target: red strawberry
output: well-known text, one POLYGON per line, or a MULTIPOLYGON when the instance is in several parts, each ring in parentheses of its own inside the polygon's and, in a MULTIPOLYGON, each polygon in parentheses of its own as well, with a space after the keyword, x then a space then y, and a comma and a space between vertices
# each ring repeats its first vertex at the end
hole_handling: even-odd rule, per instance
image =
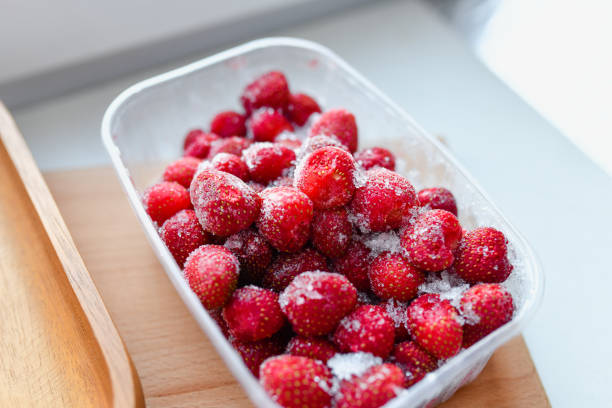
POLYGON ((271 71, 258 77, 246 87, 241 97, 241 102, 248 116, 254 111, 261 107, 269 107, 275 109, 283 109, 287 106, 289 99, 289 90, 286 78, 281 72, 275 71, 271 71))
POLYGON ((229 302, 223 309, 223 317, 227 324, 230 332, 233 336, 242 341, 257 341, 271 336, 281 329, 285 321, 284 317, 278 303, 278 296, 275 292, 251 285, 239 289, 234 292, 229 302))
POLYGON ((229 330, 226 323, 223 318, 221 309, 216 309, 214 310, 209 310, 208 312, 210 316, 215 322, 219 327, 223 335, 227 338, 229 338, 229 330))
POLYGON ((324 147, 328 147, 330 146, 339 148, 348 152, 348 148, 336 139, 322 135, 311 137, 306 139, 302 145, 298 157, 299 161, 313 152, 324 147))
POLYGON ((283 145, 274 143, 261 142, 253 144, 243 152, 242 157, 246 164, 249 170, 250 176, 253 180, 262 183, 267 183, 283 175, 284 171, 292 166, 296 157, 294 151, 283 145))
POLYGON ((240 179, 231 174, 214 170, 204 170, 197 175, 192 182, 190 191, 196 214, 204 230, 221 237, 226 237, 249 227, 258 216, 261 203, 260 197, 240 179))
POLYGON ((425 277, 423 273, 409 264, 406 259, 397 253, 383 252, 375 259, 370 266, 368 274, 372 290, 378 297, 384 300, 393 299, 402 302, 407 302, 416 296, 418 290, 418 286, 425 282, 425 277))
POLYGON ((322 114, 318 120, 313 125, 310 130, 309 135, 311 137, 319 135, 324 135, 334 137, 347 147, 351 153, 357 151, 358 139, 358 130, 354 115, 344 109, 332 109, 322 114))
POLYGON ((424 349, 432 355, 439 359, 446 359, 451 357, 458 353, 461 347, 463 330, 459 320, 459 315, 456 309, 452 306, 448 300, 440 299, 439 294, 424 294, 413 301, 409 306, 407 310, 408 326, 413 339, 424 349))
POLYGON ((281 253, 269 268, 264 277, 264 286, 271 288, 279 292, 285 289, 294 278, 303 272, 322 270, 327 270, 327 263, 325 257, 315 250, 310 248, 307 248, 302 251, 297 253, 281 253))
POLYGON ((323 210, 315 211, 312 223, 312 243, 323 254, 331 258, 337 258, 344 255, 351 241, 352 227, 349 221, 347 212, 345 208, 341 208, 333 210, 323 210))
POLYGON ((295 151, 301 147, 302 142, 295 134, 291 133, 282 133, 275 137, 274 140, 275 143, 283 145, 295 151))
POLYGON ((379 365, 373 366, 360 376, 342 382, 341 386, 335 401, 335 408, 377 408, 382 406, 392 399, 396 397, 403 388, 405 379, 401 369, 393 364, 385 363, 379 365))
POLYGON ((284 252, 298 252, 308 240, 310 236, 310 226, 313 215, 313 208, 312 201, 303 193, 293 187, 272 187, 264 190, 261 194, 263 202, 257 224, 260 233, 278 250, 284 252))
POLYGON ((232 174, 244 181, 249 181, 250 176, 249 174, 249 170, 245 162, 239 157, 233 154, 229 153, 218 153, 212 160, 210 163, 210 168, 232 174))
POLYGON ((243 150, 244 150, 250 146, 252 142, 250 140, 243 137, 235 136, 225 138, 216 140, 211 143, 210 150, 207 157, 210 159, 214 158, 217 154, 222 153, 229 153, 233 154, 237 156, 241 156, 243 150))
POLYGON ((161 182, 146 189, 143 194, 142 199, 145 210, 154 222, 160 225, 166 220, 181 210, 191 208, 191 203, 189 193, 183 186, 175 182, 161 182))
POLYGON ((453 252, 461 239, 462 235, 462 229, 456 216, 449 212, 444 210, 430 210, 419 215, 414 223, 403 232, 401 240, 401 244, 405 251, 411 264, 420 269, 427 271, 434 272, 443 270, 451 266, 454 260, 453 252))
POLYGON ((191 129, 186 135, 185 140, 184 138, 183 148, 184 150, 197 138, 201 135, 205 134, 205 132, 201 129, 191 129))
POLYGON ((507 257, 507 241, 503 233, 493 228, 485 227, 468 232, 460 243, 455 255, 456 259, 454 266, 455 270, 459 276, 469 283, 473 284, 478 282, 493 283, 499 283, 505 281, 510 274, 513 268, 507 257))
POLYGON ((260 381, 265 391, 281 406, 287 408, 324 408, 330 406, 331 398, 332 374, 326 366, 319 361, 300 356, 282 355, 268 359, 260 366, 260 381))
POLYGON ((197 248, 209 242, 210 238, 207 233, 203 230, 193 210, 187 209, 179 212, 170 218, 166 220, 160 229, 160 236, 178 264, 181 269, 190 253, 197 248))
POLYGON ((369 265, 373 258, 372 257, 370 249, 361 242, 353 240, 349 245, 345 254, 341 257, 334 260, 333 264, 335 271, 342 274, 360 291, 366 291, 370 289, 370 284, 368 275, 369 265))
POLYGON ((213 133, 203 133, 197 135, 193 141, 185 147, 184 152, 184 156, 189 157, 194 157, 202 159, 207 157, 211 149, 212 144, 216 141, 219 140, 219 136, 213 133))
POLYGON ((212 120, 210 126, 211 132, 216 134, 224 138, 232 136, 246 136, 245 116, 237 112, 231 111, 224 111, 217 114, 212 120))
POLYGON ((286 111, 287 116, 291 121, 299 126, 303 126, 307 121, 310 116, 314 113, 320 113, 321 109, 315 100, 311 97, 305 94, 298 93, 289 95, 289 100, 286 111))
POLYGON ((356 302, 357 292, 353 285, 343 276, 335 273, 316 271, 318 272, 305 272, 297 276, 280 295, 279 302, 283 311, 292 325, 295 332, 303 336, 320 336, 331 332, 342 318, 354 308, 356 302))
POLYGON ((407 317, 406 313, 407 307, 406 303, 402 303, 394 300, 395 299, 390 299, 382 305, 385 309, 393 321, 395 328, 395 342, 406 340, 410 337, 406 326, 407 322, 407 317))
POLYGON ((420 205, 429 209, 440 209, 448 211, 452 213, 456 216, 458 214, 456 201, 454 196, 450 190, 440 187, 434 188, 427 188, 419 191, 418 194, 420 205))
POLYGON ((512 296, 505 288, 498 284, 477 284, 466 291, 462 296, 460 309, 462 314, 466 320, 463 330, 463 347, 467 348, 493 331, 511 320, 514 310, 514 305, 512 296))
POLYGON ((249 121, 249 126, 253 140, 257 142, 272 142, 275 140, 276 136, 286 131, 291 132, 294 130, 290 122, 280 113, 270 108, 265 109, 261 109, 254 112, 249 121))
POLYGON ((395 168, 395 159, 393 154, 387 149, 380 147, 372 147, 355 153, 355 161, 359 164, 366 170, 376 167, 383 167, 393 171, 395 168))
POLYGON ((333 338, 334 342, 342 352, 369 352, 384 359, 390 354, 394 341, 395 330, 393 321, 384 308, 372 305, 365 305, 357 308, 349 315, 342 319, 335 332, 333 338))
POLYGON ((393 360, 405 371, 406 377, 406 381, 405 386, 408 387, 418 382, 428 373, 435 370, 437 367, 437 361, 417 344, 415 341, 405 341, 395 345, 392 356, 393 360))
POLYGON ((265 185, 251 180, 247 183, 249 187, 251 187, 255 192, 260 193, 268 186, 265 185))
POLYGON ((310 338, 299 336, 294 336, 289 343, 286 352, 292 355, 298 356, 302 356, 321 361, 325 363, 338 352, 338 351, 334 344, 323 338, 310 338))
POLYGON ((366 184, 358 188, 351 204, 351 210, 356 218, 356 223, 363 232, 380 232, 398 228, 407 222, 412 216, 418 204, 414 188, 407 179, 394 172, 384 168, 377 167, 368 171, 366 184))
POLYGON ((201 161, 202 160, 192 157, 184 157, 175 161, 166 167, 163 174, 163 180, 169 182, 176 182, 189 189, 189 187, 201 161))
POLYGON ((222 307, 228 300, 236 287, 239 273, 239 263, 235 256, 228 250, 222 246, 214 245, 203 245, 192 252, 185 262, 184 274, 192 290, 199 298, 206 309, 213 310, 222 307))
POLYGON ((276 337, 268 338, 254 342, 244 342, 232 337, 230 341, 231 344, 241 356, 245 364, 255 377, 259 377, 259 372, 261 364, 267 359, 274 356, 279 355, 283 353, 283 344, 276 337))
POLYGON ((296 168, 295 177, 295 186, 311 198, 316 209, 329 209, 341 207, 350 201, 355 191, 354 175, 355 171, 355 162, 349 153, 341 149, 329 146, 318 149, 303 159, 296 168))
POLYGON ((244 281, 259 284, 272 260, 273 250, 266 240, 257 232, 253 230, 244 230, 227 238, 224 245, 228 249, 237 257, 240 263, 241 277, 244 281))

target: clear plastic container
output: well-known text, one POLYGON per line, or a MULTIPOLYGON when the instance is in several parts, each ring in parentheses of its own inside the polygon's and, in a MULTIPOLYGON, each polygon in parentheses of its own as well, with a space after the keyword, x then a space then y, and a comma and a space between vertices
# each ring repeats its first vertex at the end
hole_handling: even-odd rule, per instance
POLYGON ((503 231, 511 243, 510 256, 515 268, 507 284, 515 299, 516 311, 513 320, 468 349, 463 351, 434 372, 390 402, 389 407, 416 407, 435 404, 447 399, 461 386, 474 379, 480 372, 495 349, 519 333, 542 299, 543 277, 539 263, 527 243, 446 149, 414 122, 412 118, 340 58, 328 49, 312 42, 288 38, 268 38, 248 43, 141 82, 127 89, 114 100, 105 113, 102 125, 102 138, 121 182, 154 250, 179 294, 197 321, 255 404, 261 407, 275 405, 248 370, 184 280, 180 269, 161 240, 140 201, 141 192, 160 177, 164 165, 181 155, 183 137, 189 128, 207 126, 214 114, 223 109, 240 109, 238 98, 244 86, 259 74, 274 69, 282 70, 287 76, 292 90, 306 92, 315 96, 323 108, 344 107, 355 114, 359 126, 360 148, 377 145, 389 148, 405 163, 397 169, 409 178, 417 188, 425 186, 445 186, 451 189, 458 199, 460 219, 463 226, 468 229, 478 226, 493 226, 503 231))

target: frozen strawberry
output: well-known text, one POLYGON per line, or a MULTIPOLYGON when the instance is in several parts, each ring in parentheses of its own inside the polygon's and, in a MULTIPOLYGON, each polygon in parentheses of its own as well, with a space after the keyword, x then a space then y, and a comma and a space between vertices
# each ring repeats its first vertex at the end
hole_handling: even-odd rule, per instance
POLYGON ((246 163, 249 170, 250 176, 253 180, 262 183, 267 183, 281 176, 285 170, 292 166, 296 157, 294 151, 280 144, 263 142, 259 142, 252 145, 243 152, 242 158, 246 163))
POLYGON ((333 338, 334 342, 342 352, 368 352, 384 359, 389 355, 392 349, 394 341, 395 330, 393 321, 384 308, 379 306, 369 305, 365 305, 357 308, 349 315, 342 319, 335 332, 333 338))
POLYGON ((313 214, 313 208, 312 201, 303 193, 292 187, 272 187, 264 190, 260 195, 263 201, 259 217, 257 221, 257 226, 261 234, 278 250, 284 252, 298 252, 309 239, 313 214))
POLYGON ((289 90, 286 78, 280 71, 271 71, 258 77, 246 87, 241 97, 241 101, 244 108, 248 115, 259 108, 264 107, 268 107, 282 110, 286 108, 289 100, 289 90))
POLYGON ((459 321, 460 317, 456 309, 452 306, 448 300, 443 299, 437 294, 425 294, 420 296, 409 305, 407 310, 408 326, 410 332, 413 338, 422 348, 435 357, 439 359, 446 359, 451 357, 458 353, 461 347, 463 331, 459 321))
POLYGON ((227 338, 230 336, 228 327, 222 316, 222 310, 220 309, 216 309, 214 310, 208 310, 208 312, 210 316, 215 322, 219 327, 223 335, 227 338))
POLYGON ((407 314, 406 316, 407 304, 405 303, 399 302, 393 299, 388 299, 385 303, 381 303, 380 306, 384 307, 388 314, 394 322, 395 332, 395 342, 403 341, 409 339, 409 335, 407 327, 407 314))
POLYGON ((344 109, 332 109, 322 114, 319 118, 313 125, 310 130, 309 135, 311 137, 319 135, 324 135, 334 137, 347 147, 351 153, 357 151, 358 141, 358 131, 356 122, 353 114, 344 109))
POLYGON ((514 310, 514 304, 512 296, 505 288, 498 284, 478 284, 465 291, 461 299, 460 310, 465 319, 463 338, 463 347, 467 348, 493 331, 511 320, 514 310))
POLYGON ((331 332, 342 318, 354 308, 356 302, 357 292, 353 285, 343 276, 335 273, 316 271, 318 272, 305 272, 297 276, 280 295, 279 302, 283 311, 287 317, 296 333, 303 336, 320 336, 331 332))
POLYGON ((275 292, 251 285, 236 290, 223 310, 223 317, 227 324, 230 332, 233 336, 242 341, 255 341, 270 337, 282 327, 285 321, 284 316, 278 304, 278 296, 275 292))
POLYGON ((349 153, 341 149, 332 146, 320 148, 304 158, 296 168, 295 177, 295 186, 311 198, 316 209, 329 209, 341 207, 350 201, 355 191, 354 175, 355 171, 355 162, 349 153))
POLYGON ((241 279, 250 283, 260 283, 266 270, 272 261, 273 250, 267 241, 255 230, 248 229, 237 233, 228 237, 224 244, 238 259, 240 263, 241 279))
POLYGON ((259 196, 239 178, 231 174, 214 170, 204 170, 197 175, 192 182, 190 191, 196 214, 204 230, 221 237, 226 237, 249 227, 258 216, 261 203, 259 196))
POLYGON ((275 137, 274 142, 282 145, 291 149, 295 151, 302 146, 302 142, 295 134, 291 133, 282 133, 275 137))
POLYGON ((397 253, 384 252, 374 259, 370 266, 368 274, 372 290, 378 297, 384 300, 393 299, 402 302, 407 302, 416 296, 418 291, 418 286, 425 282, 425 277, 423 272, 411 266, 405 258, 397 253))
POLYGON ((237 112, 231 111, 224 111, 217 114, 212 120, 210 126, 211 132, 216 134, 224 138, 232 136, 246 136, 245 116, 237 112))
POLYGON ((187 209, 191 207, 191 203, 187 189, 181 185, 175 182, 161 182, 146 189, 143 194, 142 199, 145 210, 152 220, 161 225, 164 221, 183 209, 187 209))
POLYGON ((243 137, 235 136, 230 137, 216 140, 212 142, 208 156, 209 160, 210 159, 214 158, 217 154, 222 153, 229 153, 233 154, 237 156, 241 156, 243 151, 250 146, 252 142, 250 140, 243 137))
POLYGON ((456 248, 462 236, 462 229, 456 216, 449 212, 444 210, 430 210, 419 215, 413 224, 404 231, 401 238, 401 244, 405 251, 411 264, 420 269, 427 271, 434 272, 443 270, 451 266, 454 260, 453 252, 456 248))
POLYGON ((344 255, 334 260, 333 264, 335 271, 347 277, 347 278, 359 291, 368 291, 370 288, 370 284, 368 274, 369 266, 373 258, 370 249, 361 242, 353 240, 349 245, 344 255))
POLYGON ((160 229, 160 236, 178 264, 181 268, 190 253, 197 248, 204 244, 209 243, 210 239, 209 235, 203 230, 193 210, 186 209, 180 211, 176 214, 165 221, 160 229))
POLYGON ((346 209, 341 208, 337 209, 315 211, 312 223, 312 244, 323 254, 333 259, 344 255, 351 241, 352 229, 346 209))
POLYGON ((390 400, 396 397, 403 388, 405 381, 405 377, 400 368, 393 364, 385 363, 370 368, 364 374, 342 382, 338 394, 335 399, 335 408, 377 408, 383 406, 390 400))
POLYGON ((257 142, 273 142, 277 136, 286 131, 291 132, 294 130, 291 124, 281 113, 269 108, 265 109, 261 109, 254 112, 249 121, 249 126, 253 140, 257 142))
POLYGON ((423 189, 418 192, 418 198, 421 206, 430 209, 440 209, 448 211, 457 216, 458 212, 455 198, 451 191, 445 188, 439 187, 429 188, 423 189))
POLYGON ((175 161, 166 167, 163 174, 163 181, 176 182, 180 184, 185 188, 189 188, 191 182, 197 170, 201 160, 193 157, 184 157, 175 161))
POLYGON ((503 233, 493 228, 488 227, 484 227, 468 232, 460 243, 455 254, 456 260, 454 267, 457 274, 466 281, 472 284, 480 282, 491 283, 500 283, 506 280, 510 274, 513 268, 507 257, 507 241, 503 233))
POLYGON ((212 145, 215 141, 219 140, 219 136, 213 133, 203 133, 197 135, 191 143, 185 147, 184 152, 184 157, 194 157, 202 159, 208 157, 212 145))
POLYGON ((263 281, 265 286, 273 289, 279 292, 285 289, 294 278, 303 272, 322 270, 327 270, 327 262, 324 256, 312 248, 307 248, 302 251, 297 253, 282 253, 273 261, 265 275, 263 281))
POLYGON ((321 361, 325 363, 338 352, 338 351, 334 344, 324 338, 294 336, 289 343, 286 352, 289 354, 297 356, 302 356, 321 361))
POLYGON ((255 192, 260 193, 264 190, 267 186, 261 183, 259 183, 251 180, 247 183, 248 185, 248 186, 252 188, 255 192))
POLYGON ((197 138, 201 135, 205 134, 205 132, 201 129, 191 129, 186 135, 184 140, 183 147, 184 150, 197 138))
POLYGON ((348 148, 341 143, 336 139, 322 135, 311 137, 305 139, 304 142, 298 152, 298 161, 300 161, 307 156, 313 152, 324 147, 328 147, 330 146, 339 148, 348 152, 348 148))
POLYGON ((185 263, 184 273, 187 281, 191 289, 199 298, 206 309, 213 310, 224 306, 229 299, 237 285, 239 273, 239 263, 235 256, 228 250, 222 246, 214 245, 203 245, 190 254, 185 263))
POLYGON ((269 358, 278 355, 283 354, 284 348, 282 342, 275 337, 269 338, 254 342, 245 342, 232 337, 230 341, 231 344, 241 356, 245 364, 255 377, 259 377, 259 370, 262 363, 269 358))
POLYGON ((436 359, 431 356, 414 341, 406 341, 395 345, 392 355, 392 360, 400 366, 404 371, 406 375, 406 382, 405 386, 408 387, 418 382, 428 373, 435 370, 438 367, 436 359))
POLYGON ((356 219, 356 223, 363 232, 380 232, 398 228, 407 223, 412 216, 418 205, 414 188, 407 179, 394 172, 384 168, 377 167, 368 171, 366 184, 356 189, 354 198, 351 204, 351 210, 356 219))
POLYGON ((260 381, 265 391, 281 406, 287 408, 324 408, 329 407, 331 401, 332 373, 322 362, 301 356, 282 355, 268 359, 260 366, 260 381))
POLYGON ((291 121, 299 126, 303 126, 308 120, 313 113, 320 113, 321 111, 320 107, 314 99, 306 94, 299 93, 289 95, 289 100, 286 111, 286 115, 291 121))
POLYGON ((293 177, 287 176, 282 176, 278 178, 269 183, 270 188, 271 187, 293 187, 294 180, 293 177))
POLYGON ((246 164, 240 157, 230 153, 219 153, 210 161, 210 168, 232 174, 244 181, 249 181, 250 176, 249 174, 249 170, 246 164))
POLYGON ((383 167, 393 171, 395 168, 395 159, 393 154, 387 149, 380 147, 372 147, 355 153, 355 161, 359 164, 366 170, 376 167, 383 167))

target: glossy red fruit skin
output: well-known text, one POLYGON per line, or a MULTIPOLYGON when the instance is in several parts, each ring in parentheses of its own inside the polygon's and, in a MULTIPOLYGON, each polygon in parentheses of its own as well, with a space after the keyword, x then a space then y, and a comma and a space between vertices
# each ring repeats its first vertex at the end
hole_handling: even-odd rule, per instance
POLYGON ((182 268, 189 254, 194 250, 210 241, 210 237, 202 228, 193 210, 187 209, 180 211, 165 221, 160 229, 160 236, 178 264, 182 268))
POLYGON ((295 277, 304 272, 321 270, 323 271, 327 270, 327 262, 325 257, 317 251, 311 248, 307 248, 302 251, 295 253, 281 253, 272 263, 266 272, 263 279, 264 286, 279 292, 283 291, 295 277))
POLYGON ((369 248, 359 241, 353 240, 349 245, 344 255, 334 260, 333 264, 335 271, 342 274, 360 291, 368 291, 370 288, 370 283, 368 275, 369 267, 373 257, 369 248))
POLYGON ((357 189, 350 207, 353 214, 357 219, 356 223, 363 232, 381 232, 399 228, 407 223, 414 214, 418 206, 415 190, 408 180, 398 174, 387 169, 378 167, 370 170, 366 173, 367 179, 365 184, 357 189))
POLYGON ((404 249, 410 263, 417 268, 431 272, 441 271, 450 267, 455 259, 453 253, 462 237, 463 231, 461 226, 456 216, 449 212, 444 210, 429 210, 419 215, 411 226, 405 229, 401 237, 401 245, 404 249))
POLYGON ((406 377, 405 387, 408 387, 418 382, 428 373, 435 370, 438 367, 436 359, 430 355, 415 342, 413 341, 405 341, 395 345, 392 355, 392 360, 404 370, 406 377))
POLYGON ((409 305, 407 310, 408 328, 413 339, 425 350, 430 354, 438 359, 447 359, 457 354, 461 348, 463 331, 459 319, 459 315, 456 309, 452 306, 448 300, 441 299, 438 294, 425 294, 420 296, 409 305))
POLYGON ((384 359, 388 357, 393 347, 395 333, 394 322, 383 307, 371 305, 358 306, 350 315, 344 318, 337 327, 333 337, 334 342, 342 352, 369 352, 384 359))
POLYGON ((273 249, 260 233, 252 229, 246 229, 228 237, 224 244, 238 259, 240 263, 241 279, 246 282, 254 284, 260 284, 265 273, 272 260, 273 254, 273 249))
POLYGON ((319 135, 333 136, 349 149, 351 153, 356 152, 358 145, 358 128, 353 114, 344 109, 331 109, 322 114, 310 129, 309 136, 311 137, 319 135))
POLYGON ((255 192, 236 176, 215 170, 204 170, 197 175, 192 182, 190 192, 195 211, 201 224, 205 231, 221 237, 226 237, 248 228, 258 216, 261 205, 261 199, 255 192))
POLYGON ((261 109, 255 112, 254 112, 249 121, 249 126, 253 140, 257 142, 273 142, 277 136, 286 131, 292 133, 294 129, 290 122, 279 112, 273 109, 261 109))
POLYGON ((403 256, 398 253, 383 252, 377 257, 374 260, 370 266, 368 274, 372 290, 378 297, 384 300, 394 299, 400 302, 406 302, 414 298, 417 294, 418 290, 418 286, 425 282, 425 277, 423 272, 413 267, 403 256))
POLYGON ((348 213, 344 207, 339 209, 315 211, 312 223, 312 243, 321 253, 332 259, 338 258, 344 255, 351 241, 352 231, 352 227, 348 217, 348 213))
POLYGON ((250 176, 252 180, 265 184, 282 176, 284 172, 292 166, 296 157, 295 152, 283 145, 274 143, 259 142, 253 144, 242 153, 242 158, 248 167, 250 176))
POLYGON ((372 367, 360 376, 342 382, 335 403, 335 408, 377 408, 382 406, 392 399, 396 397, 403 387, 405 382, 405 377, 400 368, 393 364, 385 363, 372 367))
POLYGON ((208 156, 212 146, 214 142, 219 140, 221 138, 219 136, 213 133, 203 133, 199 134, 185 147, 183 156, 188 157, 193 157, 203 159, 208 156))
POLYGON ((448 211, 452 213, 456 216, 458 215, 458 211, 455 197, 450 190, 442 187, 436 187, 432 188, 421 189, 418 193, 418 198, 421 206, 430 209, 440 209, 448 211))
POLYGON ((473 284, 480 282, 487 283, 500 283, 506 280, 512 271, 513 267, 510 263, 507 256, 507 240, 502 232, 490 227, 484 227, 468 232, 460 243, 455 254, 456 261, 453 266, 456 273, 468 283, 473 284))
POLYGON ((388 150, 381 147, 372 147, 355 153, 355 161, 366 170, 376 167, 382 167, 394 171, 395 169, 395 156, 388 150))
POLYGON ((260 382, 265 391, 281 406, 287 408, 328 408, 331 401, 332 373, 322 362, 301 356, 282 355, 267 359, 260 367, 260 382))
POLYGON ((184 157, 175 161, 166 167, 162 177, 164 181, 171 182, 176 182, 188 189, 201 161, 200 159, 192 157, 184 157))
POLYGON ((189 131, 187 133, 184 140, 183 147, 184 150, 197 138, 201 135, 205 134, 205 132, 201 129, 197 128, 189 131))
POLYGON ((254 342, 247 342, 241 341, 235 338, 230 338, 230 343, 242 358, 245 364, 254 376, 258 378, 261 364, 267 359, 274 356, 282 354, 284 350, 283 345, 276 337, 268 338, 254 342))
POLYGON ((318 272, 305 272, 297 276, 280 295, 279 302, 284 313, 292 325, 293 329, 297 334, 308 337, 321 336, 329 333, 335 328, 342 318, 354 308, 357 296, 357 292, 353 285, 343 276, 336 273, 318 272))
POLYGON ((219 153, 210 161, 210 167, 216 170, 225 172, 233 175, 237 177, 246 182, 249 181, 250 177, 249 170, 245 162, 240 157, 230 153, 219 153))
POLYGON ((355 163, 351 155, 345 151, 336 147, 328 146, 316 150, 299 162, 295 172, 295 186, 311 198, 316 209, 330 209, 342 207, 350 201, 355 191, 355 163))
POLYGON ((213 159, 217 154, 222 153, 229 153, 233 154, 237 156, 241 156, 243 151, 249 147, 252 143, 251 140, 247 139, 243 137, 235 136, 224 138, 216 140, 211 143, 210 150, 207 157, 209 159, 213 159))
POLYGON ((297 356, 302 356, 321 361, 321 362, 325 363, 339 351, 334 344, 324 338, 310 337, 295 336, 288 343, 286 351, 289 354, 297 356))
POLYGON ((498 284, 478 284, 473 286, 464 293, 461 299, 460 310, 466 321, 463 330, 463 347, 467 348, 493 331, 511 320, 514 312, 514 304, 512 296, 505 288, 498 284))
POLYGON ((298 93, 296 94, 290 94, 286 112, 286 116, 294 123, 299 126, 303 126, 308 120, 313 113, 320 113, 321 109, 315 100, 307 94, 298 93))
POLYGON ((289 100, 289 89, 287 81, 283 73, 276 71, 270 71, 258 77, 246 87, 241 97, 241 101, 246 113, 250 116, 252 112, 262 107, 268 107, 282 110, 286 108, 289 100))
POLYGON ((160 225, 166 220, 181 210, 191 208, 191 203, 188 190, 181 185, 175 182, 161 182, 146 189, 143 194, 142 199, 144 209, 154 222, 160 225))
POLYGON ((273 187, 266 189, 260 193, 262 200, 262 207, 257 222, 257 226, 260 232, 274 248, 282 252, 298 252, 310 238, 311 222, 313 215, 313 208, 312 201, 303 193, 292 187, 273 187))
POLYGON ((256 341, 270 337, 281 329, 286 321, 278 303, 278 296, 275 292, 251 285, 236 290, 223 310, 223 317, 228 326, 229 331, 233 336, 242 341, 256 341))
POLYGON ((216 134, 223 138, 234 136, 240 136, 244 137, 246 134, 246 124, 245 126, 246 117, 238 112, 232 111, 223 111, 214 116, 210 125, 211 132, 216 134))
POLYGON ((236 287, 239 273, 239 263, 235 256, 228 250, 222 246, 214 245, 203 245, 192 252, 185 262, 184 274, 191 289, 199 298, 205 308, 211 310, 217 309, 224 306, 229 299, 236 287))

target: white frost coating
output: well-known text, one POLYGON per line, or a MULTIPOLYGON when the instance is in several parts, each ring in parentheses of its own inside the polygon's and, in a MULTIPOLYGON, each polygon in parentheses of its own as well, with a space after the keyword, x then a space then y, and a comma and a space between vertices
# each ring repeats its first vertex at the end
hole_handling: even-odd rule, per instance
POLYGON ((361 240, 364 245, 372 251, 373 256, 378 256, 381 252, 402 253, 399 234, 394 231, 390 231, 388 232, 376 233, 364 236, 361 240))
POLYGON ((348 380, 355 376, 359 376, 363 374, 372 367, 377 365, 382 364, 382 359, 373 355, 374 354, 363 352, 356 352, 354 353, 345 353, 347 354, 338 353, 328 360, 327 364, 336 378, 340 380, 348 380))
POLYGON ((393 321, 396 328, 404 326, 406 329, 407 318, 406 307, 407 309, 407 304, 399 302, 393 299, 389 299, 384 305, 386 311, 393 321))
POLYGON ((309 272, 305 272, 299 275, 290 284, 279 296, 279 304, 282 310, 284 311, 289 302, 293 301, 295 305, 302 305, 308 300, 316 300, 324 298, 322 294, 315 289, 314 283, 321 274, 329 274, 328 272, 320 271, 313 271, 309 272))
POLYGON ((459 310, 461 297, 466 290, 469 289, 469 285, 459 277, 447 271, 443 271, 440 273, 431 273, 427 275, 426 282, 419 286, 419 294, 428 293, 435 293, 439 294, 441 299, 449 300, 452 305, 459 310))

